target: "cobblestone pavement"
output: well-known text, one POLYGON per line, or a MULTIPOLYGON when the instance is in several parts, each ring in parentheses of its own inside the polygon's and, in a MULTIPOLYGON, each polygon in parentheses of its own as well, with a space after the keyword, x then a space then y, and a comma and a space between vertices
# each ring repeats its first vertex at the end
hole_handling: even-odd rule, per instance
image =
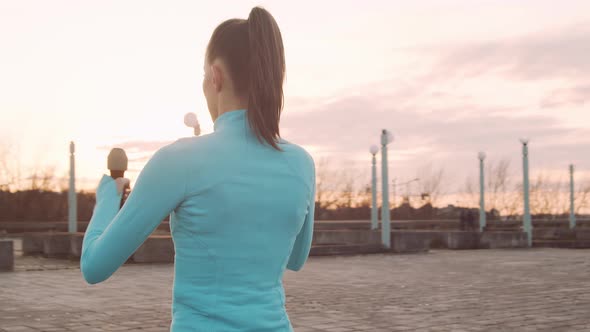
MULTIPOLYGON (((340 257, 312 257, 300 272, 287 271, 284 281, 287 297, 287 310, 296 332, 399 331, 590 331, 590 250, 534 249, 518 250, 433 251, 427 254, 405 255, 386 254, 340 257)), ((48 264, 43 258, 31 258, 23 265, 23 257, 18 257, 17 266, 52 266, 56 268, 38 271, 21 269, 16 272, 0 273, 0 331, 168 331, 170 322, 171 288, 173 277, 171 264, 155 265, 125 265, 106 282, 96 285, 85 284, 76 263, 48 264)))

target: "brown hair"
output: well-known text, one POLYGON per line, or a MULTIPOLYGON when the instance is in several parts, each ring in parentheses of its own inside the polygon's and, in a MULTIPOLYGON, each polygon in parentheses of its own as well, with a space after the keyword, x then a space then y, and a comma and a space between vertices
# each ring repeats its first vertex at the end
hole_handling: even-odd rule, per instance
POLYGON ((231 19, 223 22, 214 30, 207 49, 207 59, 210 63, 218 56, 226 63, 237 93, 248 97, 248 120, 260 143, 264 140, 277 150, 282 151, 276 141, 280 137, 279 128, 280 115, 284 104, 283 85, 285 74, 285 59, 282 38, 278 25, 270 13, 261 7, 254 7, 251 11, 247 20, 241 19, 231 19))

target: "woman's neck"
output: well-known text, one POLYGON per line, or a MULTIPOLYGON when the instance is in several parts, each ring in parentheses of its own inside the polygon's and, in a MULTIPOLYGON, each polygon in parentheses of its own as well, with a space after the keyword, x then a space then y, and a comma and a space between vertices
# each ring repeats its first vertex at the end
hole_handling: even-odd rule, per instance
POLYGON ((218 106, 218 112, 217 117, 224 113, 235 110, 242 109, 247 109, 248 105, 248 104, 247 100, 245 100, 238 98, 220 98, 218 106))

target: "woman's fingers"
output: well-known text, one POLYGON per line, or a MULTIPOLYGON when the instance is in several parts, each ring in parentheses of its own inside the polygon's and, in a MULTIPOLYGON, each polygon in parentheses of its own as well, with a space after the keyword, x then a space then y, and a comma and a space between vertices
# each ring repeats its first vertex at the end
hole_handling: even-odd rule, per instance
POLYGON ((130 180, 126 178, 118 178, 115 180, 117 187, 117 192, 118 194, 122 194, 125 188, 130 186, 130 180))

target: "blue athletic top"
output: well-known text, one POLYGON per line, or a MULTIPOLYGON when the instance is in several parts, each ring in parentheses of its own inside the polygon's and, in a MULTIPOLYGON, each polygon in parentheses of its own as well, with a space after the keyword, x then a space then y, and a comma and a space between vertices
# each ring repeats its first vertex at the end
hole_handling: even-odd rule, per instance
POLYGON ((311 155, 301 147, 282 139, 278 140, 282 152, 258 141, 247 121, 247 109, 222 113, 214 123, 214 132, 197 137, 183 138, 158 150, 144 167, 123 207, 119 210, 121 195, 117 193, 115 180, 104 174, 97 188, 97 202, 83 240, 81 260, 81 273, 88 284, 96 284, 109 278, 135 251, 170 213, 170 228, 175 250, 171 332, 194 331, 233 331, 272 332, 293 330, 285 308, 285 297, 282 279, 285 268, 296 271, 301 269, 309 254, 313 232, 315 197, 315 167, 311 155))

